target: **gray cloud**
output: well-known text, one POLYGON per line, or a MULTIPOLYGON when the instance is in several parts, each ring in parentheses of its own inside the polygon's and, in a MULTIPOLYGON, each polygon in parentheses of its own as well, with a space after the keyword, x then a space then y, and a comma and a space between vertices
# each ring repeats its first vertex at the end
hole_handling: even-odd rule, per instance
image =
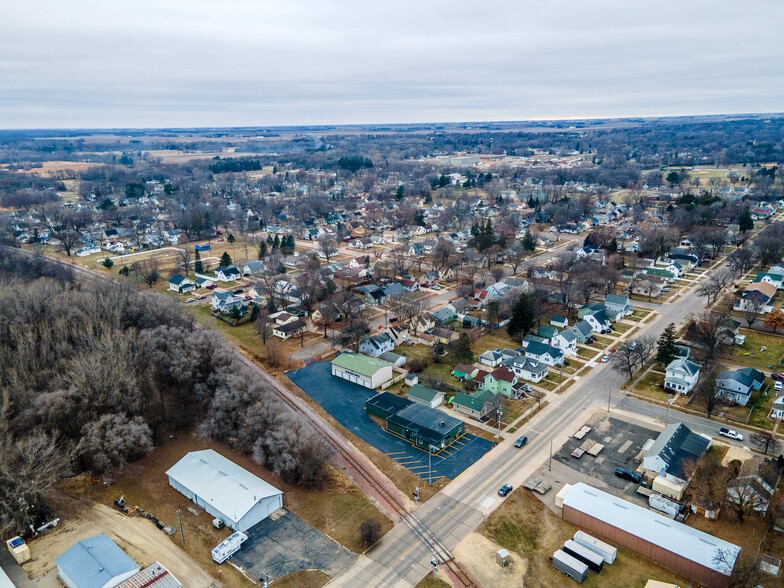
POLYGON ((777 29, 784 20, 784 3, 771 0, 705 1, 640 3, 616 0, 592 2, 570 0, 469 2, 462 0, 410 0, 382 3, 355 0, 271 1, 138 0, 128 3, 97 1, 28 0, 5 4, 0 25, 0 128, 323 124, 592 117, 784 111, 784 75, 781 62, 784 46, 777 29))

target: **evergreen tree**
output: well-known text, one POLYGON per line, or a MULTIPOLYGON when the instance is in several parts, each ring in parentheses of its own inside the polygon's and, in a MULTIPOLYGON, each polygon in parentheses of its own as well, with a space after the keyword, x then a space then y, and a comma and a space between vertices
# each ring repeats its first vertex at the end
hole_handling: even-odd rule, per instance
POLYGON ((748 206, 745 206, 740 216, 739 221, 739 228, 740 232, 745 232, 754 228, 754 223, 748 206))
POLYGON ((403 199, 405 195, 405 190, 403 185, 399 185, 396 191, 395 199, 398 201, 404 200, 403 199))
POLYGON ((450 344, 450 353, 455 361, 466 363, 473 363, 474 359, 474 354, 472 348, 472 344, 470 339, 466 333, 462 333, 459 337, 458 340, 450 344))
POLYGON ((227 267, 231 265, 232 265, 232 260, 230 256, 227 252, 224 252, 221 257, 219 265, 221 267, 227 267))
POLYGON ((492 301, 487 304, 487 322, 492 334, 497 326, 499 316, 499 303, 496 301, 492 301))
POLYGON ((259 260, 263 260, 267 253, 267 246, 266 242, 262 241, 259 244, 258 258, 259 260))
POLYGON ((204 270, 202 262, 200 258, 200 253, 197 249, 195 252, 194 271, 198 273, 203 273, 204 270))
POLYGON ((535 316, 531 298, 528 294, 522 294, 512 309, 512 315, 507 326, 507 332, 512 337, 524 336, 530 332, 535 323, 535 316))
POLYGON ((114 266, 114 262, 108 257, 103 260, 102 265, 108 269, 109 269, 114 266))
POLYGON ((237 306, 233 306, 235 307, 232 307, 229 313, 229 317, 235 321, 240 319, 241 317, 241 312, 239 307, 237 306))
POLYGON ((266 239, 266 244, 271 247, 273 247, 272 246, 274 242, 272 235, 268 233, 268 235, 266 239))
POLYGON ((674 324, 670 323, 664 330, 657 343, 657 349, 656 362, 665 367, 675 359, 676 359, 678 354, 676 344, 677 338, 674 324))
POLYGON ((236 240, 234 236, 230 233, 227 238, 227 240, 230 244, 234 244, 236 240))
POLYGON ((272 247, 273 251, 275 249, 279 249, 280 247, 280 239, 278 235, 275 235, 275 236, 272 247))
POLYGON ((523 244, 523 248, 527 251, 534 251, 536 246, 535 241, 530 229, 527 229, 522 242, 523 244))
POLYGON ((531 195, 528 200, 527 204, 529 208, 533 209, 536 208, 537 204, 537 200, 531 195))
POLYGON ((414 224, 418 226, 423 226, 427 223, 425 223, 424 211, 421 209, 419 209, 415 211, 414 224))

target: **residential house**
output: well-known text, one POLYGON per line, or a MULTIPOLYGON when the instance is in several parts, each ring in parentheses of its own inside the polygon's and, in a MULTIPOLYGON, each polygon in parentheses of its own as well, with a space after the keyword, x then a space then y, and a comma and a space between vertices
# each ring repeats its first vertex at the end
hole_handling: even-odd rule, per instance
POLYGON ((769 418, 776 420, 784 420, 784 396, 778 396, 774 401, 772 405, 770 415, 769 413, 769 418))
POLYGON ((241 278, 241 274, 238 268, 232 265, 226 267, 218 267, 215 271, 216 277, 218 281, 227 282, 239 280, 241 278))
POLYGON ((523 338, 522 342, 522 346, 524 349, 528 347, 528 345, 535 342, 544 344, 549 345, 551 341, 537 335, 529 334, 523 338))
POLYGON ((359 348, 360 352, 373 357, 378 357, 384 353, 393 350, 395 346, 393 341, 390 336, 385 333, 382 333, 374 336, 365 335, 362 339, 359 348))
POLYGON ((481 326, 482 320, 478 317, 470 315, 464 315, 463 317, 462 324, 463 328, 470 329, 476 328, 481 326))
POLYGON ((642 272, 649 276, 654 276, 662 279, 667 282, 671 282, 675 280, 676 276, 670 271, 666 269, 656 268, 646 268, 642 272))
POLYGON ((438 275, 440 281, 453 281, 456 276, 454 269, 450 267, 443 266, 438 268, 438 275))
POLYGON ((593 329, 589 322, 585 320, 582 320, 575 325, 565 330, 572 333, 576 336, 577 343, 582 344, 586 344, 588 340, 593 334, 593 329))
POLYGON ((553 347, 561 350, 565 355, 572 356, 577 356, 577 346, 578 338, 574 331, 570 329, 567 329, 559 333, 558 333, 551 338, 550 343, 553 347))
POLYGON ((518 356, 510 361, 507 365, 512 371, 518 377, 531 382, 537 383, 546 378, 549 372, 548 365, 543 362, 530 359, 524 356, 518 356))
POLYGON ((485 419, 488 415, 496 409, 496 405, 493 400, 494 394, 486 390, 480 390, 471 395, 462 392, 454 395, 451 404, 457 412, 481 421, 485 419))
POLYGON ((368 305, 374 306, 385 302, 386 298, 383 290, 376 285, 370 285, 356 288, 357 292, 362 294, 362 300, 368 305))
POLYGON ((683 277, 684 273, 683 266, 678 262, 672 262, 664 268, 667 271, 677 278, 683 277))
POLYGON ((611 320, 607 315, 605 310, 594 310, 584 314, 583 319, 591 325, 593 332, 598 333, 604 332, 611 327, 611 320))
POLYGON ((665 390, 679 392, 684 395, 688 394, 695 386, 699 378, 699 374, 701 366, 687 359, 680 358, 672 361, 666 368, 664 384, 665 390))
POLYGON ((406 291, 415 292, 419 290, 419 283, 413 280, 408 279, 404 279, 400 281, 400 283, 406 291))
POLYGON ((743 462, 737 477, 727 482, 727 498, 730 503, 746 505, 760 513, 766 513, 781 477, 782 467, 778 461, 760 456, 755 456, 743 462))
POLYGON ((263 262, 259 261, 250 261, 243 265, 242 275, 247 277, 262 274, 265 270, 263 262))
POLYGON ((405 327, 398 325, 393 325, 386 330, 386 334, 391 338, 395 346, 401 345, 409 340, 409 331, 405 327))
POLYGON ((322 323, 323 319, 327 319, 331 322, 341 321, 342 315, 336 303, 332 302, 328 304, 323 304, 312 313, 312 320, 316 323, 322 323))
POLYGON ((558 330, 554 327, 548 325, 544 325, 539 328, 537 332, 538 336, 548 341, 550 341, 554 336, 558 334, 558 330))
POLYGON ((553 366, 564 363, 564 355, 561 350, 546 344, 535 342, 531 342, 525 349, 525 357, 542 362, 552 367, 553 366))
POLYGON ((196 277, 195 282, 198 288, 208 288, 214 285, 214 281, 210 279, 201 277, 196 277))
POLYGON ((462 378, 466 380, 471 380, 472 378, 479 370, 477 367, 461 363, 459 363, 454 366, 452 373, 454 377, 458 378, 462 378))
POLYGON ((300 319, 295 319, 280 325, 274 325, 272 331, 273 335, 283 340, 286 340, 291 337, 300 334, 306 328, 306 323, 300 319))
POLYGON ((196 283, 188 278, 188 277, 177 274, 168 280, 168 284, 169 290, 181 294, 195 291, 196 287, 196 283))
POLYGON ((489 391, 495 394, 502 394, 510 398, 514 393, 512 386, 517 382, 517 378, 514 372, 502 365, 498 367, 489 374, 486 375, 480 386, 481 390, 489 391))
POLYGON ((736 299, 733 308, 739 311, 745 311, 750 308, 755 308, 751 305, 756 305, 757 309, 760 314, 766 314, 773 311, 773 299, 777 291, 777 287, 770 283, 761 281, 755 282, 748 286, 743 292, 740 298, 736 299))
POLYGON ((434 321, 439 325, 443 325, 448 323, 457 318, 457 315, 448 305, 430 313, 434 321))
POLYGON ((765 375, 757 370, 752 368, 742 368, 744 369, 721 371, 717 378, 716 385, 716 396, 725 400, 731 403, 739 404, 744 406, 748 404, 753 391, 759 391, 765 379, 765 375))
POLYGON ((225 314, 228 314, 234 306, 242 309, 250 303, 242 298, 243 297, 237 296, 230 292, 213 292, 211 296, 211 304, 212 310, 225 314))
POLYGON ((439 280, 437 272, 429 272, 424 274, 420 277, 418 281, 420 285, 425 285, 430 286, 436 284, 439 280))
POLYGON ((665 427, 643 456, 643 468, 650 479, 668 474, 685 482, 689 480, 689 464, 697 462, 711 445, 711 438, 707 435, 698 434, 693 432, 683 423, 674 423, 665 427))
POLYGON ((406 290, 404 288, 401 283, 395 282, 391 282, 384 285, 382 288, 384 295, 387 299, 396 299, 404 295, 406 290))
POLYGON ((459 334, 456 332, 446 328, 437 326, 430 330, 430 332, 434 337, 436 342, 446 345, 452 342, 457 340, 459 338, 459 334))
POLYGON ((414 332, 415 334, 431 330, 432 328, 436 326, 436 321, 429 312, 424 312, 411 319, 410 323, 410 327, 414 332))
POLYGON ((471 310, 469 303, 463 298, 458 298, 451 301, 446 305, 455 313, 458 319, 463 316, 467 312, 471 310))
POLYGON ((499 351, 493 350, 488 350, 479 355, 479 362, 484 365, 491 367, 495 367, 499 365, 503 359, 503 357, 499 351))
POLYGON ((779 273, 767 272, 759 272, 756 276, 753 282, 763 282, 768 283, 774 285, 778 289, 784 288, 784 274, 779 273))
POLYGON ((425 250, 424 246, 420 243, 412 243, 409 248, 407 252, 408 256, 419 256, 425 254, 425 250))
POLYGON ((604 304, 607 314, 612 320, 617 321, 624 317, 629 316, 634 313, 634 309, 630 302, 628 297, 614 294, 608 294, 605 298, 604 304))
POLYGON ((369 237, 360 237, 350 241, 348 246, 352 248, 357 249, 363 250, 372 248, 373 242, 369 237))
POLYGON ((401 367, 406 363, 407 359, 405 356, 394 353, 390 351, 388 351, 381 354, 378 358, 379 359, 386 362, 391 364, 396 367, 401 367))
POLYGON ((650 298, 657 298, 661 295, 666 284, 664 279, 655 275, 647 274, 638 281, 634 283, 631 294, 636 294, 650 298))

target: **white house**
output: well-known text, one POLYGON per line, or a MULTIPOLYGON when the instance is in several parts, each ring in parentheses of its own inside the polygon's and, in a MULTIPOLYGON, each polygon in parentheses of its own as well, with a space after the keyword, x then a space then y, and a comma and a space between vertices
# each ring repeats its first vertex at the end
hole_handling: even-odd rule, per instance
POLYGON ((542 381, 548 375, 549 371, 548 365, 543 362, 533 360, 523 356, 518 356, 508 363, 508 367, 512 370, 515 375, 525 380, 536 383, 542 381))
POLYGON ((215 271, 216 277, 218 281, 226 282, 239 280, 241 276, 239 269, 232 265, 226 267, 218 267, 215 271))
POLYGON ((628 297, 614 294, 607 294, 604 303, 608 316, 614 316, 616 321, 624 317, 629 316, 635 311, 632 305, 631 305, 628 297))
POLYGON ((283 340, 286 340, 291 337, 300 334, 305 329, 306 323, 300 319, 294 318, 294 319, 284 323, 274 325, 272 329, 272 334, 277 337, 283 340))
POLYGON ((395 348, 395 344, 391 337, 386 333, 382 333, 374 336, 365 335, 362 339, 359 350, 363 353, 372 357, 380 357, 383 353, 391 351, 395 348))
POLYGON ((573 331, 568 329, 554 335, 550 340, 550 344, 554 347, 561 350, 566 355, 573 356, 577 356, 577 334, 573 331))
POLYGON ((211 296, 211 302, 212 310, 226 314, 231 311, 232 308, 236 306, 242 308, 248 305, 246 300, 229 292, 213 292, 211 296))
POLYGON ((774 285, 778 289, 784 288, 784 276, 780 273, 776 273, 772 272, 759 272, 755 278, 753 282, 763 282, 768 283, 774 285))
POLYGON ((547 344, 536 342, 530 342, 525 349, 525 357, 539 361, 549 366, 553 366, 564 363, 564 355, 561 350, 547 344))
POLYGON ((600 333, 611 327, 611 321, 604 310, 590 312, 584 315, 583 318, 591 327, 593 332, 600 333))
POLYGON ((196 288, 196 283, 185 276, 183 276, 178 274, 171 277, 168 283, 169 290, 178 293, 184 293, 193 292, 196 288))
POLYGON ((698 380, 701 366, 687 359, 681 358, 672 361, 666 368, 666 372, 664 384, 664 389, 679 392, 684 395, 688 394, 694 387, 698 380))
POLYGON ((166 472, 170 485, 216 518, 220 519, 228 526, 236 531, 246 531, 267 517, 276 510, 282 507, 282 492, 213 450, 207 449, 188 453, 166 472))
POLYGON ((760 314, 766 314, 773 311, 773 299, 777 291, 777 287, 770 283, 761 281, 759 282, 754 282, 745 289, 740 298, 736 299, 733 307, 735 310, 744 311, 755 305, 760 314))

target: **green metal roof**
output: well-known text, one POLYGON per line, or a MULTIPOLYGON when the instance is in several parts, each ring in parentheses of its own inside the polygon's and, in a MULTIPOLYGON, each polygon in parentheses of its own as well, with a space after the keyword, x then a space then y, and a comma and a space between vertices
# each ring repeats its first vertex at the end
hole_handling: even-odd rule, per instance
POLYGON ((331 362, 331 364, 351 371, 364 376, 371 377, 383 367, 389 367, 389 363, 370 357, 353 353, 342 353, 331 362))
POLYGON ((454 395, 452 402, 461 406, 472 409, 472 410, 481 411, 487 401, 488 397, 493 395, 491 391, 481 391, 470 395, 463 393, 458 393, 454 395))
POLYGON ((419 384, 416 384, 410 388, 407 394, 408 398, 415 398, 430 403, 435 398, 442 393, 419 384))

